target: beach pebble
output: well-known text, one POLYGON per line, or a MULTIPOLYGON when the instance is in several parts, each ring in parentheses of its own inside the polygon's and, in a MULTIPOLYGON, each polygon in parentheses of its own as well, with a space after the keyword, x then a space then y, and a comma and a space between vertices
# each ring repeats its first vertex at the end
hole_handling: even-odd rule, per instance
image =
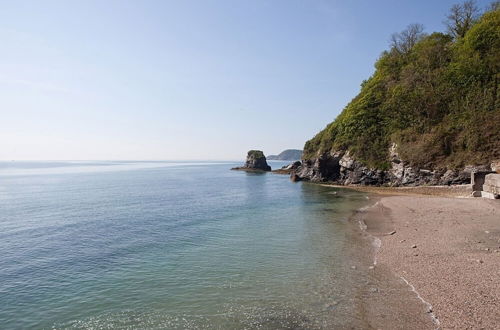
POLYGON ((484 263, 484 261, 480 259, 475 260, 479 263, 484 263))
POLYGON ((325 304, 324 308, 327 310, 333 310, 335 307, 335 305, 333 304, 325 304))
POLYGON ((400 243, 402 243, 406 241, 405 239, 401 240, 400 239, 400 243))
POLYGON ((417 245, 415 244, 410 247, 414 248, 417 248, 417 245))
POLYGON ((396 231, 392 231, 387 234, 389 235, 393 235, 397 232, 396 231))
POLYGON ((355 266, 351 266, 351 269, 356 270, 357 267, 355 266))
POLYGON ((376 267, 374 266, 369 266, 369 269, 372 270, 376 267))

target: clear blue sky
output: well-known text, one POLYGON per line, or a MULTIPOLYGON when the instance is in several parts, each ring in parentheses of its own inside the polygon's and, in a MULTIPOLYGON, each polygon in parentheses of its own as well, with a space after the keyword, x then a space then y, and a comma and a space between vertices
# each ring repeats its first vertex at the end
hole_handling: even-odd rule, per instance
MULTIPOLYGON (((374 62, 387 46, 390 35, 415 22, 423 23, 427 32, 444 30, 442 22, 450 6, 458 1, 419 1, 409 0, 347 1, 295 0, 269 1, 224 0, 130 1, 45 1, 0 0, 0 159, 166 159, 233 160, 242 159, 248 149, 261 149, 267 154, 277 153, 286 148, 302 148, 305 141, 313 136, 337 116, 350 99, 358 93, 360 83, 372 74, 374 62)), ((478 1, 483 8, 490 1, 478 1)))

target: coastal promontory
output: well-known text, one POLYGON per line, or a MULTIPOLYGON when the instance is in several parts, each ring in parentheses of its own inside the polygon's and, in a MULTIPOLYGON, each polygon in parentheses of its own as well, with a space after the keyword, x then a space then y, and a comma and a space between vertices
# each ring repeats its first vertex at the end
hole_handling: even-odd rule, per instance
MULTIPOLYGON (((360 92, 344 109, 337 118, 311 139, 305 143, 301 166, 292 174, 294 179, 322 182, 329 181, 338 184, 408 186, 470 184, 471 174, 480 171, 492 171, 490 164, 500 157, 500 100, 499 85, 500 63, 500 6, 494 5, 484 13, 463 26, 452 20, 448 22, 451 29, 447 32, 424 33, 422 25, 413 24, 403 31, 392 36, 390 48, 382 53, 375 65, 374 75, 362 82, 360 92)), ((473 2, 469 1, 464 4, 453 7, 456 13, 475 12, 473 2)))

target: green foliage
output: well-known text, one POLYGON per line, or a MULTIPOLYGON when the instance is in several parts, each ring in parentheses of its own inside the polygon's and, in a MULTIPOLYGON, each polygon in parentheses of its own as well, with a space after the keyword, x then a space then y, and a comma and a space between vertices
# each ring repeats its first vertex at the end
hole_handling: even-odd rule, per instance
POLYGON ((420 167, 459 167, 469 164, 484 164, 495 158, 500 158, 500 9, 485 13, 462 37, 457 39, 442 33, 435 33, 422 37, 405 55, 392 49, 383 53, 375 65, 376 70, 372 77, 362 83, 360 93, 347 105, 339 116, 323 130, 305 144, 304 158, 313 158, 322 153, 339 150, 349 150, 356 157, 369 166, 382 169, 387 167, 389 146, 395 141, 399 146, 398 150, 403 158, 420 167))
POLYGON ((252 157, 256 159, 258 159, 264 157, 264 153, 262 151, 258 150, 252 150, 248 151, 247 157, 252 157))

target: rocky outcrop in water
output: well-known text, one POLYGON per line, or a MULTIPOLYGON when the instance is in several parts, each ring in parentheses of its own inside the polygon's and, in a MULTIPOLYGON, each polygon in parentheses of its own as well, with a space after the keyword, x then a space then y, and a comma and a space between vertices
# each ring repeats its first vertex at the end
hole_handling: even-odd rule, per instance
POLYGON ((233 170, 240 170, 261 171, 271 171, 271 167, 267 164, 266 158, 263 152, 259 150, 250 150, 249 152, 248 150, 246 161, 244 166, 240 167, 233 168, 233 170))
POLYGON ((290 174, 297 169, 302 165, 301 161, 296 161, 284 166, 280 169, 275 170, 271 171, 274 173, 281 174, 290 174))
POLYGON ((316 158, 303 160, 302 165, 290 174, 293 181, 306 180, 316 182, 332 182, 344 185, 378 185, 401 186, 436 185, 467 184, 471 183, 471 173, 473 172, 490 170, 489 166, 467 166, 461 170, 443 169, 418 168, 401 159, 397 151, 397 145, 393 144, 389 150, 390 158, 390 168, 386 170, 374 169, 368 167, 363 164, 350 155, 349 151, 339 151, 321 154, 316 158))

